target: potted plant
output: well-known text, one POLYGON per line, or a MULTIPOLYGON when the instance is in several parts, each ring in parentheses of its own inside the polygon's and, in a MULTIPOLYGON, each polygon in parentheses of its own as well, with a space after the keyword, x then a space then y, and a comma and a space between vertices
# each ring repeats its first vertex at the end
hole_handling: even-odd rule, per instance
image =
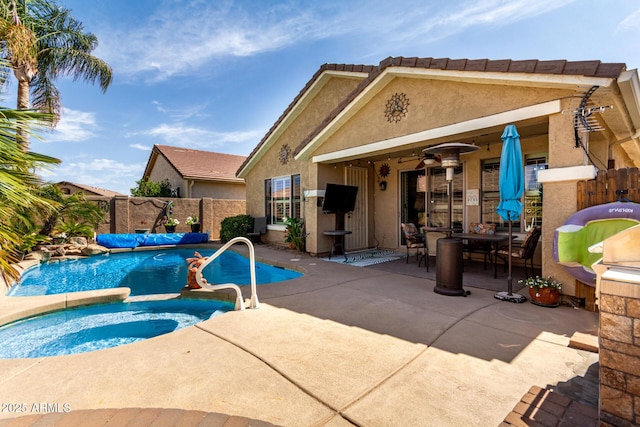
POLYGON ((197 215, 193 215, 195 216, 188 216, 185 223, 191 227, 191 231, 195 233, 200 231, 200 224, 199 219, 197 215))
POLYGON ((165 221, 164 225, 166 233, 174 233, 175 231, 176 226, 180 223, 176 218, 170 217, 165 221))
POLYGON ((555 307, 559 306, 560 296, 560 292, 563 284, 557 281, 550 276, 543 278, 537 276, 533 277, 529 277, 524 280, 518 281, 528 287, 532 303, 537 305, 549 307, 555 307))

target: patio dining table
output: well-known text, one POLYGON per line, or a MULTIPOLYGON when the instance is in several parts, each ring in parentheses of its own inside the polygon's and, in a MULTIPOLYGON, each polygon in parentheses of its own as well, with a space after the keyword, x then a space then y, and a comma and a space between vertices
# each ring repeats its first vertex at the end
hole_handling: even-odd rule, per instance
MULTIPOLYGON (((487 245, 486 250, 490 254, 491 250, 497 250, 501 243, 508 241, 509 237, 508 235, 498 234, 488 234, 466 233, 454 233, 450 236, 462 240, 473 240, 486 243, 487 245)), ((497 278, 497 263, 495 259, 491 258, 493 266, 494 274, 494 278, 497 278)))

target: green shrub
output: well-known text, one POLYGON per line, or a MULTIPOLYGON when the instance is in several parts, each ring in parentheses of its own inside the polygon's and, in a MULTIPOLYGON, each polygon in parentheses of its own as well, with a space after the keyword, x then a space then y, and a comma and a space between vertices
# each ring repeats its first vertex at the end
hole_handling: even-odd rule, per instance
POLYGON ((286 217, 285 220, 286 227, 285 238, 285 243, 288 243, 289 247, 297 250, 303 252, 305 251, 307 233, 305 233, 304 228, 304 221, 299 218, 286 217))
POLYGON ((237 215, 237 216, 225 218, 221 223, 220 238, 223 244, 236 237, 245 236, 248 232, 253 230, 253 217, 249 215, 237 215))

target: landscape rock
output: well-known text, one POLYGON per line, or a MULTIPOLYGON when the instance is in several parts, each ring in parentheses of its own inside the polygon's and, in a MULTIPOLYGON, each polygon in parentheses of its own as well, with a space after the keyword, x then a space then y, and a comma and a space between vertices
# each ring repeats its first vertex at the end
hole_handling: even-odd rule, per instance
POLYGON ((79 247, 86 247, 88 243, 87 238, 82 236, 79 236, 75 237, 70 237, 69 239, 69 243, 74 246, 79 247))
POLYGON ((87 246, 83 247, 81 251, 82 255, 87 256, 97 255, 111 252, 109 250, 109 249, 103 246, 95 244, 88 244, 87 246))

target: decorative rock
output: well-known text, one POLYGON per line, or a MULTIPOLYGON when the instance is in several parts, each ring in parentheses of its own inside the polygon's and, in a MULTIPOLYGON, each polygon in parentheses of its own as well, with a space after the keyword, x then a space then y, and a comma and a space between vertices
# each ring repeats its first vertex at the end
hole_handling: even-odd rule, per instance
POLYGON ((65 249, 65 256, 78 256, 82 255, 82 249, 81 247, 69 246, 66 248, 65 249))
POLYGON ((86 237, 80 236, 76 236, 78 237, 70 237, 69 239, 69 243, 74 246, 79 247, 83 247, 87 246, 88 243, 86 237))
POLYGON ((87 246, 83 247, 81 251, 82 255, 86 256, 97 255, 111 252, 109 250, 109 249, 103 246, 95 244, 88 244, 87 246))
POLYGON ((27 254, 24 258, 26 260, 35 260, 42 263, 42 262, 46 262, 50 259, 51 255, 51 253, 47 250, 43 248, 42 250, 34 251, 27 254))
POLYGON ((63 246, 58 246, 54 251, 53 255, 56 256, 65 256, 66 252, 66 251, 63 246))

